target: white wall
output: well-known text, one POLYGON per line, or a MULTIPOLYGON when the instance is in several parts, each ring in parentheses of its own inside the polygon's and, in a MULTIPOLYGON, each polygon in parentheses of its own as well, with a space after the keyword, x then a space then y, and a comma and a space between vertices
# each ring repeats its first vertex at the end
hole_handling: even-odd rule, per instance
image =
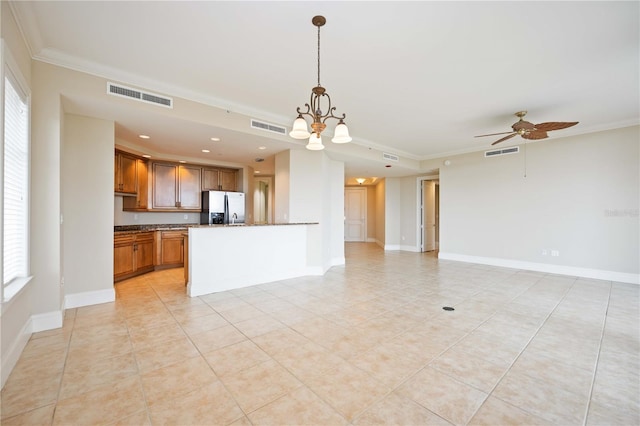
POLYGON ((324 256, 324 260, 325 270, 334 265, 341 265, 345 263, 344 242, 344 162, 334 161, 325 156, 325 162, 327 169, 326 176, 328 176, 328 184, 326 187, 323 205, 332 207, 329 209, 323 209, 324 214, 329 225, 329 231, 326 235, 329 240, 325 243, 328 251, 324 256))
POLYGON ((440 257, 495 264, 624 281, 637 281, 639 270, 639 178, 639 126, 616 130, 527 144, 526 158, 524 153, 484 159, 482 152, 450 158, 451 166, 440 168, 440 210, 441 214, 440 257), (551 250, 558 250, 559 256, 551 256, 551 250))
POLYGON ((385 244, 386 210, 385 206, 386 190, 386 180, 382 179, 375 187, 375 208, 376 222, 375 235, 376 243, 383 248, 385 244))
POLYGON ((67 308, 116 300, 113 286, 113 219, 114 199, 112 195, 113 185, 113 156, 114 122, 69 114, 65 114, 63 142, 61 161, 62 167, 62 214, 64 218, 63 229, 63 259, 65 306, 67 308), (82 202, 90 195, 90 202, 82 202))
POLYGON ((290 151, 286 150, 275 155, 274 170, 275 170, 274 197, 274 201, 275 223, 289 223, 290 221, 289 211, 290 183, 290 172, 289 168, 290 162, 290 151))
POLYGON ((385 196, 384 200, 385 220, 385 241, 384 246, 385 250, 400 250, 401 246, 401 225, 402 215, 401 178, 385 178, 385 196))

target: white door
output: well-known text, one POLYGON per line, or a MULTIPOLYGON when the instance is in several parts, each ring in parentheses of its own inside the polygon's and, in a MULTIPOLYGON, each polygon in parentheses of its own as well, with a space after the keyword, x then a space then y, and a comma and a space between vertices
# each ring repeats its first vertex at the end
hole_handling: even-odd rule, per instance
POLYGON ((435 182, 427 180, 421 182, 423 186, 422 202, 423 218, 422 222, 423 226, 422 251, 431 251, 436 249, 436 217, 435 182))
POLYGON ((366 188, 345 188, 345 241, 354 242, 362 242, 366 241, 366 188))

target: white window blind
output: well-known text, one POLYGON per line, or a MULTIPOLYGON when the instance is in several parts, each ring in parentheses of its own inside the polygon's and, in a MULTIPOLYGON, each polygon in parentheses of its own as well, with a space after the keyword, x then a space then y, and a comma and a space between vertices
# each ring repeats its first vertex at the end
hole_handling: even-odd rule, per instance
POLYGON ((27 240, 28 236, 29 160, 29 114, 27 98, 12 80, 7 72, 4 83, 4 161, 3 168, 4 172, 3 211, 3 286, 7 286, 13 281, 19 278, 26 277, 28 273, 28 247, 27 240))

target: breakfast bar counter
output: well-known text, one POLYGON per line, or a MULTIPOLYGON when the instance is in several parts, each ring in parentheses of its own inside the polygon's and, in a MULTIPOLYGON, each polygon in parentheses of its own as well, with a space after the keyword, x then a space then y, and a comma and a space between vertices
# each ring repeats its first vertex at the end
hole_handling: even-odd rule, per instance
POLYGON ((283 224, 253 225, 236 224, 224 225, 199 225, 188 227, 188 246, 186 252, 189 258, 185 260, 185 276, 188 277, 187 292, 191 297, 212 293, 297 277, 323 274, 320 254, 318 249, 321 245, 321 235, 318 223, 281 223, 283 224))

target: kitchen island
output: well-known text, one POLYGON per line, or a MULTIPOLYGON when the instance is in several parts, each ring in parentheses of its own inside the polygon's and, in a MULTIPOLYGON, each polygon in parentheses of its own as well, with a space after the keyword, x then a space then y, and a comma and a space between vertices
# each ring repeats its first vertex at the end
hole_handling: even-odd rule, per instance
POLYGON ((284 223, 263 225, 204 225, 188 227, 188 252, 189 259, 185 263, 187 280, 187 292, 191 297, 302 276, 320 275, 324 273, 320 254, 321 240, 319 223, 284 223))

